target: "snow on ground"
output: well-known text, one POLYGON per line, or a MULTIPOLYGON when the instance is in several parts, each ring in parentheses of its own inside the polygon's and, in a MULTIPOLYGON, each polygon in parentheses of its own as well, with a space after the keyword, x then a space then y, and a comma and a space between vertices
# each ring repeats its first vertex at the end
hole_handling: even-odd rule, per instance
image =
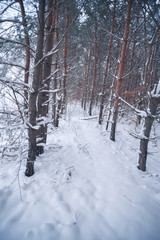
POLYGON ((124 120, 118 125, 116 142, 109 141, 109 132, 105 132, 105 125, 101 126, 97 125, 97 119, 83 120, 84 114, 77 105, 73 105, 68 108, 67 118, 62 120, 59 129, 51 129, 45 153, 36 159, 35 166, 35 173, 32 177, 28 178, 24 175, 26 159, 20 159, 9 161, 1 158, 0 179, 0 240, 158 240, 160 235, 160 155, 159 151, 160 143, 154 141, 150 143, 149 148, 150 154, 148 158, 147 172, 141 172, 136 168, 138 156, 138 152, 139 140, 132 137, 127 131, 134 130, 134 125, 124 120))

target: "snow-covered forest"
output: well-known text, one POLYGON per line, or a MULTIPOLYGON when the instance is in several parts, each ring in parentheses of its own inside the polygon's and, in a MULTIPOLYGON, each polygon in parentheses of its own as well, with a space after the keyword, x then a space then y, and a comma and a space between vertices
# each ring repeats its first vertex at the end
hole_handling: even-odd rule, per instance
POLYGON ((160 66, 160 0, 154 0, 6 0, 0 0, 0 7, 0 185, 0 240, 137 240, 158 240, 160 235, 160 66))

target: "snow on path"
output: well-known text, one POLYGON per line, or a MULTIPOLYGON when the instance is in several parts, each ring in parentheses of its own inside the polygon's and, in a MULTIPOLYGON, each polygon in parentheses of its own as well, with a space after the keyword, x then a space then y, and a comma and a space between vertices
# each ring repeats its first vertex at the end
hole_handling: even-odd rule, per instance
POLYGON ((137 170, 136 165, 137 152, 131 149, 137 147, 137 142, 125 131, 123 127, 119 129, 120 132, 117 137, 117 142, 111 142, 108 137, 108 133, 104 131, 103 127, 98 126, 96 120, 82 120, 79 110, 73 108, 73 114, 70 108, 67 121, 63 121, 58 129, 53 129, 54 133, 50 134, 46 151, 43 155, 37 158, 35 165, 35 175, 29 178, 24 176, 25 164, 23 160, 19 175, 19 179, 16 175, 19 164, 12 162, 4 163, 2 160, 0 175, 0 240, 89 240, 158 240, 160 235, 160 164, 157 162, 157 171, 154 172, 151 165, 150 172, 144 173, 137 170))

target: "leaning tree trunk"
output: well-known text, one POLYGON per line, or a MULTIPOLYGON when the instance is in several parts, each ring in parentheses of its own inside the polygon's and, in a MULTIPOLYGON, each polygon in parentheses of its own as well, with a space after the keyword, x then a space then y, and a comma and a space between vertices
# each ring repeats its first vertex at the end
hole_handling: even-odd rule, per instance
POLYGON ((155 118, 155 117, 157 110, 158 105, 160 102, 160 97, 154 96, 155 95, 151 96, 149 103, 149 112, 147 116, 145 118, 144 128, 143 132, 144 136, 140 141, 140 148, 139 159, 139 163, 138 168, 143 171, 146 171, 146 167, 147 153, 148 144, 151 130, 152 125, 155 118))
POLYGON ((34 70, 32 86, 32 90, 30 94, 29 103, 29 113, 28 115, 29 119, 28 130, 29 146, 27 164, 25 174, 27 176, 32 176, 34 173, 34 161, 36 157, 36 135, 37 129, 36 131, 36 126, 37 108, 36 108, 38 92, 39 88, 40 80, 42 73, 42 61, 39 61, 42 59, 43 55, 43 50, 44 30, 44 23, 45 5, 45 1, 43 0, 39 0, 39 19, 38 34, 37 45, 35 61, 34 66, 34 70))
POLYGON ((121 56, 121 60, 119 68, 118 78, 116 86, 116 97, 114 103, 114 107, 112 123, 111 130, 110 139, 113 141, 115 141, 115 133, 117 120, 118 116, 119 98, 121 91, 122 81, 124 69, 125 62, 125 58, 127 46, 127 43, 129 31, 130 20, 131 10, 133 0, 129 0, 128 3, 127 18, 126 20, 124 34, 122 48, 121 56))
POLYGON ((47 128, 48 124, 46 120, 48 116, 49 98, 49 93, 51 77, 52 53, 51 55, 51 53, 47 56, 48 53, 52 50, 53 46, 53 34, 54 30, 53 21, 53 0, 47 0, 47 12, 48 14, 46 24, 46 32, 45 51, 45 58, 43 66, 43 78, 41 84, 41 90, 39 94, 38 101, 38 119, 40 127, 37 133, 37 140, 36 155, 42 154, 44 151, 44 144, 46 143, 47 137, 47 128))

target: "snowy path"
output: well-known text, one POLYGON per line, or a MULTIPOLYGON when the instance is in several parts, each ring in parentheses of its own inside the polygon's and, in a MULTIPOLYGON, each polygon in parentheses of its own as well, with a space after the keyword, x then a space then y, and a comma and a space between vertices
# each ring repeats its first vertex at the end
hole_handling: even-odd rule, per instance
POLYGON ((14 163, 4 163, 2 160, 0 191, 0 240, 91 240, 158 240, 160 235, 160 163, 157 162, 156 169, 151 164, 150 169, 147 173, 142 173, 136 169, 136 164, 137 152, 131 149, 137 148, 137 141, 133 139, 124 129, 120 129, 122 135, 121 140, 117 135, 117 142, 114 143, 109 140, 108 135, 103 128, 98 126, 95 120, 82 120, 79 111, 76 114, 76 109, 72 109, 73 111, 67 122, 63 120, 59 129, 55 130, 53 134, 50 134, 47 148, 45 154, 37 158, 35 165, 35 175, 30 178, 24 177, 25 162, 22 162, 19 178, 20 187, 19 189, 18 178, 13 182, 16 173, 13 172, 20 166, 14 163), (20 197, 20 189, 21 191, 22 201, 20 197))

